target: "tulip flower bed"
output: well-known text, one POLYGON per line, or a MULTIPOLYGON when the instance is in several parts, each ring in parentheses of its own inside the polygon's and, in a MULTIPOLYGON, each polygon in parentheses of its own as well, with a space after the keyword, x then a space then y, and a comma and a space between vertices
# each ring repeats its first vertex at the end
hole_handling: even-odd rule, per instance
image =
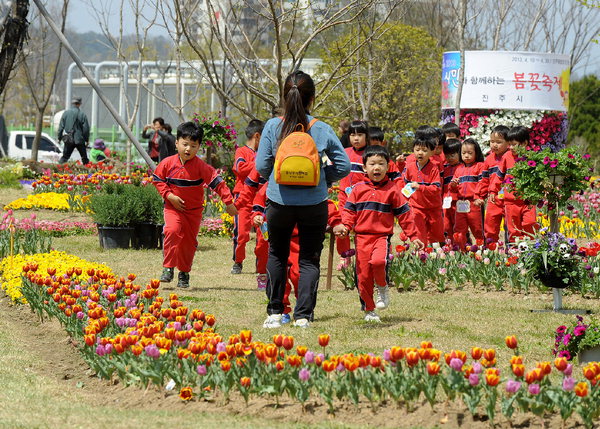
POLYGON ((0 221, 0 259, 9 255, 28 254, 32 254, 49 251, 52 243, 50 236, 37 228, 22 227, 35 221, 35 217, 23 221, 19 221, 14 218, 12 210, 10 210, 3 215, 0 221))
POLYGON ((509 362, 498 363, 495 350, 472 347, 469 352, 454 350, 444 353, 428 342, 422 342, 419 347, 391 347, 380 355, 351 353, 336 355, 328 353, 329 335, 319 335, 320 350, 310 350, 305 346, 295 344, 294 337, 278 334, 269 343, 253 341, 252 332, 244 330, 225 339, 215 331, 216 318, 198 309, 188 309, 174 293, 167 300, 159 296, 159 281, 153 280, 143 287, 136 283, 134 274, 119 278, 103 270, 73 268, 60 275, 57 270, 29 262, 23 265, 23 292, 32 309, 39 314, 56 318, 79 345, 83 357, 101 378, 120 378, 124 384, 153 385, 162 388, 166 385, 177 385, 182 400, 219 395, 227 402, 235 391, 247 402, 255 396, 269 396, 276 402, 286 395, 304 405, 310 399, 321 398, 333 414, 343 401, 355 404, 368 400, 373 410, 390 403, 405 406, 409 411, 424 399, 432 405, 461 400, 472 414, 487 415, 492 422, 500 413, 509 419, 517 412, 531 412, 538 416, 557 412, 565 422, 576 413, 588 428, 600 413, 600 364, 586 365, 580 377, 574 374, 573 366, 563 358, 526 367, 514 336, 506 337, 506 345, 515 353, 509 362))
MULTIPOLYGON (((408 290, 415 288, 424 289, 434 287, 441 293, 449 289, 461 289, 469 284, 499 291, 509 289, 514 292, 529 292, 530 285, 534 284, 540 289, 545 288, 524 266, 519 259, 521 251, 518 247, 512 248, 507 254, 501 241, 499 244, 493 243, 488 247, 475 245, 467 247, 467 252, 456 251, 449 245, 426 248, 421 252, 410 251, 406 245, 397 245, 395 254, 390 254, 390 261, 388 273, 391 283, 401 289, 408 290)), ((600 243, 591 243, 576 250, 582 258, 585 274, 578 290, 583 296, 588 295, 600 298, 600 259, 597 255, 600 250, 600 243)), ((353 266, 342 268, 342 275, 338 277, 347 289, 354 287, 353 266)))
POLYGON ((13 201, 4 207, 4 210, 20 210, 43 209, 47 209, 59 211, 67 211, 71 210, 76 211, 85 211, 84 206, 90 196, 71 195, 67 193, 47 192, 43 193, 31 194, 24 198, 20 198, 13 201))
POLYGON ((112 275, 112 270, 105 265, 91 262, 69 254, 52 250, 47 253, 27 254, 19 254, 12 257, 8 256, 0 260, 0 275, 2 279, 1 287, 8 296, 15 302, 25 303, 27 302, 21 291, 23 284, 21 276, 23 266, 27 265, 38 268, 45 271, 49 270, 59 276, 68 275, 75 281, 80 281, 84 275, 83 272, 92 269, 112 275))
POLYGON ((43 176, 32 184, 35 193, 45 192, 74 193, 85 195, 101 190, 104 184, 110 183, 121 184, 128 184, 145 185, 151 183, 152 179, 146 172, 136 171, 128 175, 121 175, 114 173, 110 173, 96 172, 92 174, 65 174, 53 173, 43 176))

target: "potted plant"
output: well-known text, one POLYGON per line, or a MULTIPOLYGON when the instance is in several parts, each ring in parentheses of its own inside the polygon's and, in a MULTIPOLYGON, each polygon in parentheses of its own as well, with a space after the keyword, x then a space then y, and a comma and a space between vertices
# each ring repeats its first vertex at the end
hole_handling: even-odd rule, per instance
POLYGON ((541 208, 546 204, 550 218, 550 231, 558 233, 558 209, 573 195, 586 189, 589 185, 588 180, 592 170, 589 155, 581 155, 571 148, 567 148, 554 152, 548 148, 541 150, 529 150, 525 148, 517 148, 518 157, 514 166, 510 171, 513 178, 509 185, 518 197, 541 208))
POLYGON ((555 288, 563 288, 578 285, 581 279, 582 273, 581 259, 577 252, 578 248, 574 239, 568 239, 563 235, 559 233, 550 232, 544 227, 537 236, 530 240, 525 240, 519 243, 519 248, 521 251, 521 260, 527 270, 532 273, 533 277, 541 281, 545 286, 555 288))
POLYGON ((129 197, 130 204, 132 205, 133 214, 131 222, 134 227, 134 233, 132 241, 132 247, 140 249, 140 248, 153 249, 159 247, 159 235, 162 231, 163 217, 163 200, 154 186, 148 185, 144 186, 134 186, 129 188, 126 192, 129 197))
POLYGON ((553 354, 559 357, 564 357, 571 361, 577 355, 580 363, 595 362, 600 361, 600 322, 595 318, 590 318, 588 322, 584 323, 583 317, 578 315, 574 324, 569 327, 562 325, 557 328, 555 332, 555 345, 553 350, 553 354))

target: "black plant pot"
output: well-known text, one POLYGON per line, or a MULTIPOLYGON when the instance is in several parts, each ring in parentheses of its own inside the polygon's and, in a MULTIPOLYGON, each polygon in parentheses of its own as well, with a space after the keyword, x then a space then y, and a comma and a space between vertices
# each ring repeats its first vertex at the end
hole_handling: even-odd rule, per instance
POLYGON ((163 231, 164 225, 165 224, 157 224, 156 226, 155 224, 156 230, 156 232, 158 240, 158 247, 159 249, 163 249, 164 235, 163 231))
POLYGON ((106 249, 125 248, 125 249, 129 248, 134 229, 134 228, 127 226, 104 226, 98 225, 99 236, 101 237, 100 242, 101 246, 106 249))
POLYGON ((543 284, 547 287, 561 289, 563 289, 571 286, 571 281, 565 283, 562 278, 557 276, 553 271, 544 271, 536 274, 536 278, 538 278, 542 284, 543 284))
POLYGON ((137 249, 156 249, 158 246, 158 238, 157 229, 155 224, 150 222, 145 222, 134 225, 134 234, 132 238, 132 246, 137 249))

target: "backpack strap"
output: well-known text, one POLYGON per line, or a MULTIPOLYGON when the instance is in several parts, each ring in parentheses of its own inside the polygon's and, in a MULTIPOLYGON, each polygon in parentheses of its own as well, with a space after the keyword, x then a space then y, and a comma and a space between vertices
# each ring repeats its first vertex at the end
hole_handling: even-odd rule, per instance
POLYGON ((308 126, 306 130, 307 133, 308 131, 318 120, 317 118, 313 118, 308 125, 308 126))

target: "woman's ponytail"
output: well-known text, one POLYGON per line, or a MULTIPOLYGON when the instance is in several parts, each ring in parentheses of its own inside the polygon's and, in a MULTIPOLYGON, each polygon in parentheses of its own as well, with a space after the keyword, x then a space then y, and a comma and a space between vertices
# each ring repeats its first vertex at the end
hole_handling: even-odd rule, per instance
POLYGON ((311 77, 307 74, 301 71, 297 71, 290 74, 286 79, 284 86, 284 119, 279 141, 283 140, 286 136, 295 131, 298 124, 301 124, 306 132, 308 125, 307 114, 309 114, 309 107, 315 96, 315 86, 311 77))

